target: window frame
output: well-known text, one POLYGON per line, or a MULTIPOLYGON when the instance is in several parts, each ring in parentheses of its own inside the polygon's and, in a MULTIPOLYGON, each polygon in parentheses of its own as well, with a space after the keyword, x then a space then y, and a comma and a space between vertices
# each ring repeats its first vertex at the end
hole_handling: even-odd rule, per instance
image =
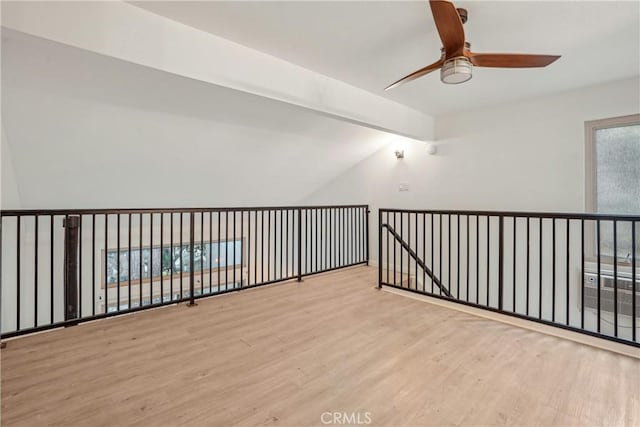
POLYGON ((589 213, 597 213, 597 171, 595 147, 595 134, 597 130, 618 127, 640 125, 640 114, 629 115, 588 121, 585 121, 585 211, 589 213))
MULTIPOLYGON (((597 130, 618 127, 640 125, 640 114, 627 115, 595 120, 585 121, 584 125, 585 141, 585 162, 584 166, 585 188, 585 212, 590 213, 597 213, 597 174, 595 136, 597 130)), ((595 224, 593 222, 586 226, 585 243, 586 261, 595 262, 597 258, 596 244, 595 240, 595 224)), ((614 260, 612 256, 602 254, 601 259, 604 264, 611 265, 615 262, 620 266, 632 265, 620 259, 614 260)))
MULTIPOLYGON (((238 236, 234 241, 239 241, 241 245, 242 256, 237 264, 228 266, 214 267, 210 269, 197 270, 198 276, 202 270, 202 274, 210 274, 218 271, 237 269, 241 270, 247 266, 247 258, 244 254, 246 240, 244 236, 238 236)), ((105 289, 106 271, 104 269, 107 253, 119 251, 117 247, 110 247, 101 249, 101 271, 99 289, 105 289)), ((124 286, 129 284, 134 285, 140 285, 161 280, 161 276, 153 276, 145 278, 132 280, 126 280, 120 281, 120 286, 124 286)), ((161 244, 155 244, 152 246, 144 246, 131 247, 131 252, 147 249, 160 248, 161 244)), ((232 243, 234 240, 214 239, 215 240, 200 242, 203 244, 228 243, 232 243)), ((181 272, 174 272, 172 275, 162 276, 162 280, 180 279, 181 272)), ((118 287, 118 282, 110 282, 106 284, 109 289, 118 287)), ((129 252, 129 247, 121 248, 120 252, 129 252)), ((171 248, 171 245, 162 245, 163 249, 171 248)), ((189 242, 183 242, 183 246, 188 246, 189 242)), ((181 246, 178 244, 173 246, 175 248, 181 246)), ((188 271, 181 274, 188 274, 188 271)))

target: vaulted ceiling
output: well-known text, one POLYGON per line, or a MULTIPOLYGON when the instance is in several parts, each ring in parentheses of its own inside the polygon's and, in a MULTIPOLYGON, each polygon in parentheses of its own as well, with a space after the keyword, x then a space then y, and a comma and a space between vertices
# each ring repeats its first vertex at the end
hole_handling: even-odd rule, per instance
POLYGON ((407 74, 435 61, 439 54, 440 43, 427 2, 375 1, 309 1, 277 2, 225 1, 203 2, 179 1, 145 1, 133 3, 142 8, 272 55, 434 115, 480 107, 637 76, 640 72, 640 2, 634 1, 476 1, 456 2, 456 6, 466 8, 470 16, 465 28, 467 39, 477 52, 519 52, 563 55, 560 60, 545 69, 512 70, 475 68, 472 80, 460 86, 443 85, 436 73, 388 92, 382 91, 388 84, 407 74))

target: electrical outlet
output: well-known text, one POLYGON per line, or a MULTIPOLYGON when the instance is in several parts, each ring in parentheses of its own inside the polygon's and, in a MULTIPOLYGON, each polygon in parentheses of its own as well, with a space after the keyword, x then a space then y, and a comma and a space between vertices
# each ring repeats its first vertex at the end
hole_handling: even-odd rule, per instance
POLYGON ((401 182, 399 185, 399 190, 400 192, 404 192, 409 191, 409 183, 407 182, 401 182))

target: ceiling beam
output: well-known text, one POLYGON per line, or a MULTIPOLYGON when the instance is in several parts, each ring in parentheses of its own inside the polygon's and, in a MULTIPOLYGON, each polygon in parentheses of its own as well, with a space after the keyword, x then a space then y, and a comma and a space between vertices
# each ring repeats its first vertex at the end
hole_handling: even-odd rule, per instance
POLYGON ((421 140, 433 140, 433 118, 414 109, 313 71, 158 15, 124 2, 33 2, 3 1, 2 6, 2 26, 11 29, 82 49, 186 77, 281 101, 337 118, 369 127, 421 140))

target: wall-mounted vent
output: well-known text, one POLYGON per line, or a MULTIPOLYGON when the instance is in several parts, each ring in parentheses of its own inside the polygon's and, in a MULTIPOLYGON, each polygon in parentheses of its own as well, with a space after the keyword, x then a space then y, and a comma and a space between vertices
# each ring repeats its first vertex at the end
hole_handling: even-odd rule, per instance
MULTIPOLYGON (((620 275, 617 278, 617 311, 619 315, 631 316, 632 312, 633 296, 632 298, 633 283, 630 276, 620 275)), ((605 312, 614 313, 614 300, 616 284, 613 274, 608 271, 600 274, 600 311, 605 312)), ((598 309, 598 274, 591 272, 585 272, 584 279, 584 302, 585 308, 598 309)), ((640 317, 640 289, 640 284, 636 278, 636 294, 635 298, 636 310, 636 317, 640 317)))

